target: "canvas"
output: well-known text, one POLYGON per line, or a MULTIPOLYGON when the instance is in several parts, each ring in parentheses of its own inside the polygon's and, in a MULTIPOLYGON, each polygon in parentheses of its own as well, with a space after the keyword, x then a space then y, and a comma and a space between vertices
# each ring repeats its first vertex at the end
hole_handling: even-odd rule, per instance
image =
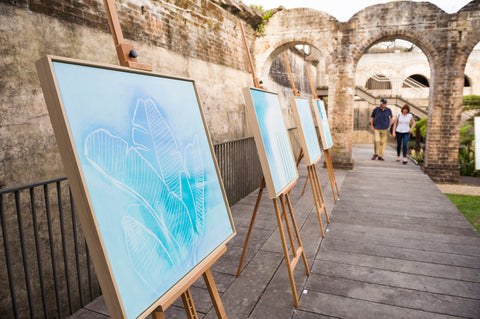
POLYGON ((323 100, 313 99, 315 117, 318 125, 323 146, 324 149, 328 149, 333 146, 333 143, 330 130, 327 116, 323 100))
POLYGON ((291 103, 293 112, 297 126, 300 141, 305 157, 306 164, 309 166, 318 162, 321 157, 321 152, 310 106, 309 99, 297 97, 291 97, 291 103))
POLYGON ((279 100, 278 95, 274 93, 252 88, 245 88, 244 93, 246 104, 247 119, 254 132, 254 136, 268 192, 270 198, 276 198, 281 192, 298 178, 298 174, 287 130, 284 121, 279 100))
POLYGON ((475 126, 475 156, 476 170, 480 170, 480 117, 475 117, 474 128, 475 126))
MULTIPOLYGON (((202 260, 234 234, 230 213, 221 182, 193 82, 189 80, 169 78, 158 75, 78 63, 53 59, 51 65, 72 140, 89 199, 115 283, 127 318, 136 318, 163 295, 202 260)), ((51 113, 52 123, 56 120, 51 113)))

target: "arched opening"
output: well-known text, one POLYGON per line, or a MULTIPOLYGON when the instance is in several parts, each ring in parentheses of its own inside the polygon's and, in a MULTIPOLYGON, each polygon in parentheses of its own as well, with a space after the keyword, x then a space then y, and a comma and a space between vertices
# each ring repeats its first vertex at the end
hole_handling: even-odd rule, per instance
POLYGON ((471 87, 470 80, 470 78, 469 77, 465 75, 464 78, 464 87, 471 87))
POLYGON ((299 154, 300 149, 300 145, 297 138, 296 125, 292 112, 290 104, 290 99, 294 94, 288 70, 289 67, 294 85, 300 96, 310 98, 314 96, 313 91, 317 97, 325 97, 325 103, 328 93, 326 86, 327 80, 324 73, 326 57, 317 48, 306 42, 290 42, 282 45, 275 49, 267 59, 264 65, 264 70, 259 76, 263 83, 265 89, 279 93, 280 102, 283 108, 284 118, 287 126, 290 130, 292 145, 294 154, 299 154), (317 89, 322 87, 326 88, 323 91, 317 89))
POLYGON ((429 82, 427 78, 423 75, 419 74, 409 75, 403 82, 402 88, 421 87, 430 87, 429 82))
POLYGON ((325 75, 320 71, 325 69, 325 58, 321 51, 310 44, 305 42, 292 42, 285 44, 273 51, 266 64, 266 68, 263 75, 263 81, 266 87, 271 88, 281 92, 288 92, 288 96, 293 95, 292 86, 285 59, 286 54, 293 80, 295 88, 303 96, 313 96, 312 87, 310 83, 310 78, 315 89, 319 86, 326 85, 326 80, 325 75), (308 73, 310 73, 309 79, 308 73))
POLYGON ((474 163, 474 152, 480 152, 480 150, 474 150, 474 119, 476 116, 480 116, 480 86, 478 83, 480 80, 480 41, 473 49, 469 56, 465 66, 464 75, 463 101, 462 105, 461 122, 459 145, 459 158, 460 176, 479 176, 479 172, 475 170, 474 163))
MULTIPOLYGON (((386 98, 394 117, 399 113, 404 104, 408 104, 412 113, 416 119, 426 118, 419 123, 423 126, 427 120, 429 102, 430 84, 429 80, 431 72, 429 59, 419 46, 423 43, 416 44, 410 41, 421 42, 415 39, 401 38, 394 35, 378 39, 370 45, 358 59, 355 76, 354 123, 354 143, 373 143, 373 135, 370 129, 370 117, 374 108, 378 106, 381 98, 386 98)), ((423 132, 419 132, 418 137, 410 136, 409 150, 412 154, 412 149, 416 148, 414 154, 419 154, 419 161, 421 162, 427 138, 423 132)))
POLYGON ((381 74, 373 74, 367 81, 365 85, 365 88, 369 90, 390 90, 392 87, 391 82, 385 75, 381 74))

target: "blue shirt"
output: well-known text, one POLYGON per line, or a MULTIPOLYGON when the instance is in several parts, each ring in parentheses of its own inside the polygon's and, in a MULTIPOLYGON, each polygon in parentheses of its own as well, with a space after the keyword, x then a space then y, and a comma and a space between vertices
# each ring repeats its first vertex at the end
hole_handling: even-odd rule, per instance
POLYGON ((381 107, 376 107, 373 111, 370 117, 375 119, 375 115, 376 117, 376 123, 374 126, 375 129, 384 130, 389 128, 390 124, 390 119, 392 116, 392 112, 387 106, 384 111, 383 109, 382 111, 381 107))

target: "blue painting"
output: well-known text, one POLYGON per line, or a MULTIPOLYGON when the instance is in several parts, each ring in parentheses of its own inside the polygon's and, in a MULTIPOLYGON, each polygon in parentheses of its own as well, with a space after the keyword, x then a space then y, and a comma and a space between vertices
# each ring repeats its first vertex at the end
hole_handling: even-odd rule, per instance
POLYGON ((135 318, 140 315, 217 247, 226 241, 234 232, 229 210, 217 172, 193 82, 187 80, 173 79, 164 77, 54 61, 53 68, 76 152, 106 253, 127 318, 135 318))
POLYGON ((476 170, 480 170, 480 117, 475 117, 474 123, 475 133, 475 142, 476 170))
POLYGON ((253 109, 255 120, 251 121, 252 125, 256 125, 261 136, 255 136, 255 140, 257 144, 257 149, 262 153, 261 158, 263 172, 266 179, 268 192, 270 197, 274 198, 278 196, 284 188, 294 181, 298 176, 298 174, 287 130, 284 121, 278 96, 277 94, 251 88, 244 98, 251 99, 252 105, 247 102, 247 107, 252 107, 253 109), (266 158, 267 163, 262 162, 262 158, 266 158))
POLYGON ((316 104, 316 113, 317 123, 319 126, 320 134, 322 139, 322 143, 325 150, 333 146, 333 143, 330 130, 327 116, 324 104, 324 102, 320 100, 314 100, 314 108, 316 104))
POLYGON ((303 143, 302 147, 305 147, 304 152, 306 159, 307 165, 311 165, 316 163, 321 157, 321 153, 318 139, 313 119, 309 101, 308 99, 298 97, 294 97, 292 105, 294 110, 295 117, 297 121, 297 126, 299 129, 300 137, 303 143))

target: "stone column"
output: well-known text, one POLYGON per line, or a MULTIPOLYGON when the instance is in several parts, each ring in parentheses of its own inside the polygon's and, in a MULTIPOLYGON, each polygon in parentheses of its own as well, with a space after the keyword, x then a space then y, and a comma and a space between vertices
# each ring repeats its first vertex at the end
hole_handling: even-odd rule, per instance
POLYGON ((432 73, 430 97, 430 104, 428 126, 426 141, 426 148, 425 161, 422 168, 435 182, 458 182, 459 176, 458 158, 460 127, 461 121, 461 108, 463 93, 464 76, 463 69, 457 65, 456 59, 451 57, 457 56, 458 52, 448 52, 440 55, 434 62, 434 69, 432 73))
POLYGON ((347 58, 340 56, 335 56, 335 52, 333 58, 330 59, 328 84, 329 88, 328 95, 328 114, 333 142, 333 148, 330 152, 332 158, 333 166, 340 169, 353 169, 352 148, 353 144, 354 114, 353 101, 354 103, 354 86, 355 80, 353 63, 351 58, 347 58))

